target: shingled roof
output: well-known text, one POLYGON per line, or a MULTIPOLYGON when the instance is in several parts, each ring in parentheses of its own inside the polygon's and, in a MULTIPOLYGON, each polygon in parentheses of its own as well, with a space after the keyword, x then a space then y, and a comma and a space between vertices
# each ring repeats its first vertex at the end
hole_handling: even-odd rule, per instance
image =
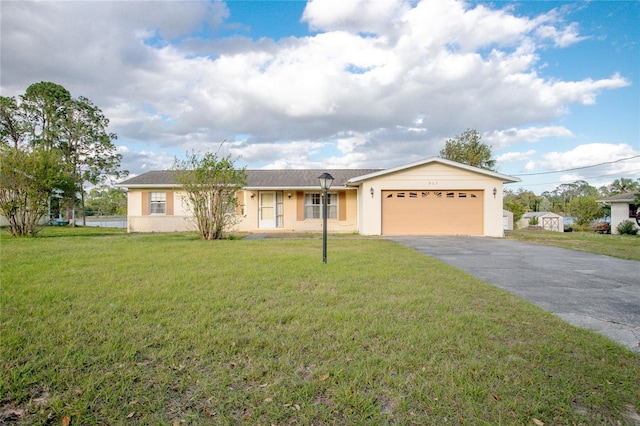
POLYGON ((603 202, 607 203, 614 202, 629 202, 629 203, 633 202, 637 193, 635 192, 626 192, 628 193, 623 193, 615 195, 602 199, 596 200, 599 202, 603 202))
MULTIPOLYGON (((327 170, 301 169, 288 169, 284 170, 246 170, 247 178, 245 189, 274 188, 290 189, 297 188, 316 188, 320 186, 318 178, 322 173, 329 172, 334 178, 333 186, 344 186, 349 179, 381 171, 381 169, 331 169, 327 170)), ((176 171, 164 170, 162 171, 150 171, 121 182, 117 186, 130 188, 155 187, 177 187, 181 186, 176 182, 176 171)))

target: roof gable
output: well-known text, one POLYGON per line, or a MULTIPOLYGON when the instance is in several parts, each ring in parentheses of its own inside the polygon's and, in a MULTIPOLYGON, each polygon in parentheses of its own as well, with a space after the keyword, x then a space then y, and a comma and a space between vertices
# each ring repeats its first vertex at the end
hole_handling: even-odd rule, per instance
POLYGON ((527 212, 522 215, 522 218, 543 217, 562 217, 561 215, 551 212, 527 212))
POLYGON ((347 183, 347 185, 356 185, 364 181, 374 178, 407 170, 413 168, 435 163, 446 165, 460 169, 499 179, 506 183, 520 182, 520 179, 515 177, 467 165, 438 157, 432 157, 427 159, 402 165, 394 168, 389 169, 379 170, 369 174, 360 176, 350 179, 347 183))

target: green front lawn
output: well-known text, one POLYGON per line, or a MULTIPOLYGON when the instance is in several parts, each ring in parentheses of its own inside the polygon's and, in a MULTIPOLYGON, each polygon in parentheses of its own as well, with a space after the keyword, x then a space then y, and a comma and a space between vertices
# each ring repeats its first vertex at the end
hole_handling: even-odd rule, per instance
POLYGON ((593 232, 569 232, 565 233, 548 231, 532 230, 522 229, 524 230, 506 231, 506 237, 511 239, 547 245, 599 254, 631 260, 636 260, 640 261, 640 235, 634 235, 601 234, 593 232))
POLYGON ((321 239, 200 241, 194 234, 125 234, 117 230, 47 229, 36 239, 13 239, 1 234, 0 353, 0 423, 16 424, 129 425, 192 424, 302 425, 437 424, 519 425, 634 424, 640 405, 640 356, 598 335, 572 326, 526 302, 416 251, 383 239, 334 238, 329 241, 328 265, 322 265, 321 239))

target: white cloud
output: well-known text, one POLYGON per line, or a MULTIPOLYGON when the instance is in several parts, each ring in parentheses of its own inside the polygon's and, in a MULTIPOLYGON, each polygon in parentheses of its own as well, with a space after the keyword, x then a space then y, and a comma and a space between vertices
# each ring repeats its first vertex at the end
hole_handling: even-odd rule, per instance
MULTIPOLYGON (((583 40, 575 24, 563 24, 558 11, 532 18, 514 16, 510 9, 496 10, 482 4, 474 6, 452 0, 411 2, 387 0, 315 0, 307 4, 302 19, 319 33, 307 37, 252 41, 245 38, 206 40, 199 37, 204 28, 215 29, 232 18, 223 2, 5 2, 2 6, 2 95, 22 94, 29 84, 42 80, 59 82, 75 96, 85 95, 104 110, 122 144, 137 143, 160 147, 157 161, 150 161, 152 150, 126 152, 125 161, 129 166, 162 167, 168 150, 200 149, 224 140, 237 141, 236 135, 249 135, 229 149, 249 163, 296 168, 329 163, 351 167, 387 167, 437 154, 446 139, 470 127, 480 130, 497 149, 522 141, 533 142, 549 137, 573 137, 571 130, 561 126, 543 125, 565 114, 573 104, 592 105, 600 92, 628 86, 631 82, 616 73, 605 79, 560 80, 537 75, 540 48, 551 39, 557 48, 583 40)), ((545 159, 544 165, 564 160, 545 159)))
POLYGON ((582 175, 581 174, 573 173, 565 173, 560 175, 558 179, 561 184, 566 183, 572 183, 584 179, 582 175))
POLYGON ((564 48, 584 40, 588 39, 588 37, 580 36, 579 33, 577 23, 572 23, 564 28, 560 29, 556 27, 548 25, 544 25, 537 28, 535 32, 537 36, 544 40, 548 39, 552 40, 555 46, 560 48, 564 48))
MULTIPOLYGON (((630 145, 626 144, 594 143, 579 145, 568 151, 561 152, 555 151, 544 154, 538 164, 541 167, 547 170, 563 170, 610 162, 639 155, 640 151, 633 149, 630 145)), ((620 167, 640 168, 640 159, 637 159, 620 163, 620 167)))
MULTIPOLYGON (((573 182, 577 180, 584 180, 593 185, 600 185, 621 177, 637 177, 640 172, 640 151, 626 144, 593 143, 580 145, 564 152, 556 151, 543 154, 540 159, 529 161, 523 169, 527 172, 541 171, 543 170, 551 172, 557 171, 559 173, 539 177, 546 182, 557 182, 554 184, 573 182)), ((534 177, 528 176, 526 180, 531 181, 534 177)))
POLYGON ((407 3, 399 0, 312 0, 306 5, 302 20, 308 23, 311 29, 315 30, 330 31, 341 30, 359 33, 374 33, 378 34, 386 32, 393 23, 394 19, 399 16, 401 12, 408 8, 407 3))
POLYGON ((516 162, 528 160, 537 152, 534 150, 530 150, 525 152, 515 152, 505 153, 500 155, 496 158, 496 162, 502 164, 512 162, 516 162))
POLYGON ((502 130, 497 130, 484 135, 483 140, 495 149, 501 149, 520 142, 526 142, 533 143, 545 138, 554 137, 559 137, 570 138, 574 137, 573 133, 567 128, 560 126, 544 126, 542 127, 513 128, 502 130))
POLYGON ((138 174, 153 170, 165 170, 171 168, 174 162, 175 156, 166 152, 143 150, 137 150, 124 146, 118 147, 118 152, 123 155, 123 160, 121 164, 122 170, 126 170, 130 171, 129 177, 135 176, 138 174))
POLYGON ((275 143, 253 143, 249 141, 240 144, 230 149, 232 155, 241 161, 249 163, 265 163, 262 168, 272 169, 277 168, 291 168, 295 169, 304 168, 308 161, 308 158, 318 152, 325 145, 321 142, 305 141, 296 141, 275 143))

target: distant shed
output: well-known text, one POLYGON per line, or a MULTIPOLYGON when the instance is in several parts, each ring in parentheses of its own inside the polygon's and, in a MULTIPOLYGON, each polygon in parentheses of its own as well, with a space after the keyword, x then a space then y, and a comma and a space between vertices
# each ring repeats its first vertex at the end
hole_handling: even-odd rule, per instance
POLYGON ((514 222, 513 213, 507 210, 503 210, 503 230, 507 231, 508 230, 513 230, 514 228, 514 222))
POLYGON ((564 232, 564 218, 557 214, 549 212, 529 212, 524 214, 518 223, 518 228, 525 228, 531 225, 531 221, 534 216, 538 219, 538 224, 535 226, 538 226, 545 230, 553 231, 558 232, 564 232))

